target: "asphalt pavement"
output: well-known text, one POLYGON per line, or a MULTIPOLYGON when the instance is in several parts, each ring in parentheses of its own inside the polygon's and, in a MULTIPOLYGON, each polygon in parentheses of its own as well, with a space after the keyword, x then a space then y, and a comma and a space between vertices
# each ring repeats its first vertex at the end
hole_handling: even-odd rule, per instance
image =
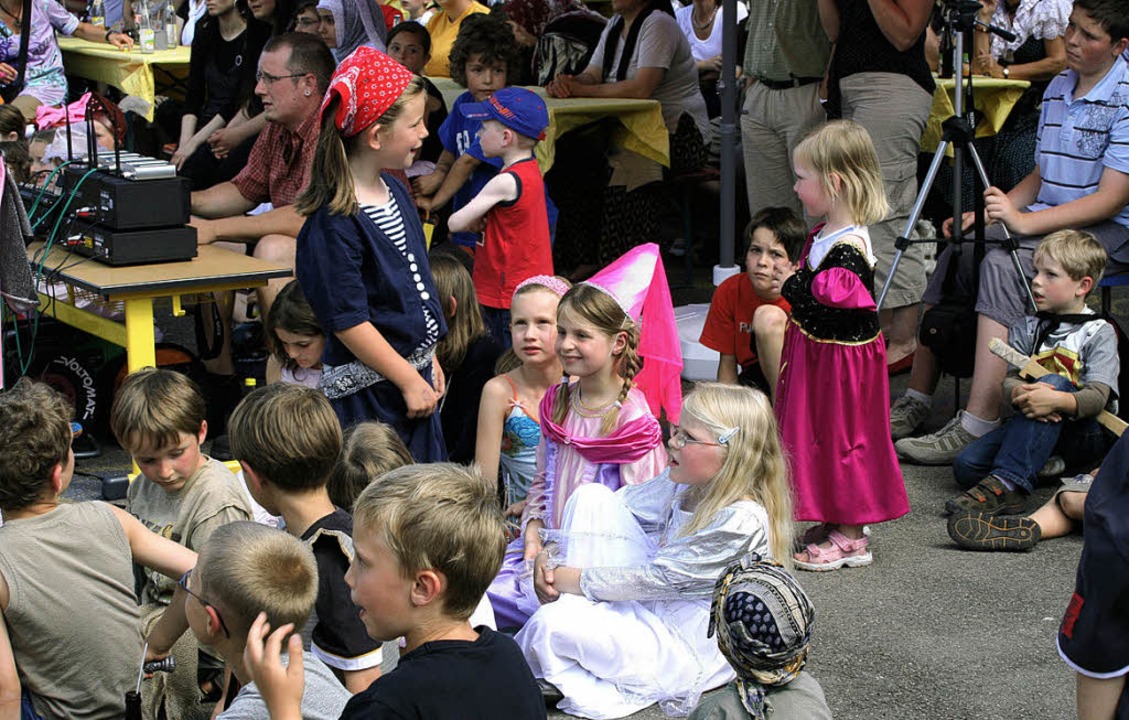
MULTIPOLYGON (((949 540, 942 512, 945 500, 959 493, 949 468, 902 465, 912 511, 905 517, 870 529, 874 563, 868 567, 824 573, 797 572, 796 576, 815 604, 816 623, 808 670, 820 681, 836 720, 992 720, 1004 718, 1066 719, 1074 717, 1074 674, 1058 657, 1055 642, 1059 621, 1072 593, 1076 566, 1082 546, 1081 535, 1046 541, 1027 553, 981 553, 962 550, 949 540)), ((944 381, 937 395, 937 412, 928 427, 940 427, 953 413, 952 380, 944 381)), ((1028 506, 1031 511, 1051 496, 1052 487, 1040 488, 1028 506)), ((630 717, 637 720, 665 718, 655 706, 630 717)), ((892 392, 899 394, 907 382, 904 376, 893 381, 892 392)), ((570 717, 554 710, 552 718, 570 717)))
MULTIPOLYGON (((974 553, 958 549, 946 536, 943 502, 958 492, 948 467, 930 468, 902 465, 912 509, 904 518, 872 528, 873 565, 823 574, 799 572, 798 578, 815 603, 817 621, 808 669, 822 685, 835 717, 841 720, 972 720, 1002 718, 1074 718, 1073 675, 1054 649, 1058 623, 1072 591, 1076 564, 1081 550, 1080 535, 1048 541, 1028 553, 974 553)), ((119 449, 109 447, 101 459, 78 462, 78 470, 124 469, 129 461, 119 449)), ((937 393, 937 410, 929 425, 937 428, 953 414, 952 380, 946 380, 937 393)), ((172 319, 165 308, 158 322, 171 338, 192 346, 189 321, 172 319)), ((709 301, 708 283, 699 282, 696 288, 675 293, 676 304, 709 301)), ((71 494, 75 497, 97 497, 98 487, 91 479, 78 476, 71 494)), ((655 706, 631 717, 654 720, 665 716, 655 706)), ((1051 488, 1042 488, 1031 502, 1031 510, 1050 496, 1051 488)), ((907 383, 905 375, 892 381, 892 392, 898 395, 907 383)), ((569 717, 554 710, 549 717, 569 717)))

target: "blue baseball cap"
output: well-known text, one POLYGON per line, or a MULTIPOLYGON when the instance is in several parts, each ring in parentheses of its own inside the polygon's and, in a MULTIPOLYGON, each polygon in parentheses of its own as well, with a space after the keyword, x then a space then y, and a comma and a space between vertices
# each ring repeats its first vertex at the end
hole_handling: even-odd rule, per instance
POLYGON ((525 88, 512 86, 500 89, 494 93, 485 101, 478 103, 469 103, 461 106, 462 113, 469 119, 492 119, 525 136, 537 140, 543 140, 549 121, 548 113, 544 101, 535 93, 525 88))

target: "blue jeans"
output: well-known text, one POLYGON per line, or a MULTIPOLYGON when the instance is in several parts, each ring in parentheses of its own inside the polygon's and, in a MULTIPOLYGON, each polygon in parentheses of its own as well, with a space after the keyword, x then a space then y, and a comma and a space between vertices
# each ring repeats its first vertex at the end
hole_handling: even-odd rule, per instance
POLYGON ((511 348, 512 344, 512 337, 510 329, 511 319, 511 313, 510 309, 494 308, 480 305, 484 322, 490 333, 504 350, 511 348))
MULTIPOLYGON (((1096 420, 1091 418, 1074 421, 1044 422, 1029 419, 1021 414, 1017 414, 1005 424, 971 443, 954 459, 953 470, 957 483, 967 490, 991 474, 1011 482, 1030 493, 1033 488, 1037 473, 1055 451, 1062 455, 1068 466, 1089 461, 1095 464, 1100 461, 1108 447, 1108 442, 1096 420)), ((1075 389, 1072 383, 1063 376, 1053 374, 1039 378, 1038 382, 1050 385, 1057 390, 1069 392, 1075 389)))
POLYGON ((36 713, 32 700, 31 692, 26 687, 22 689, 21 698, 21 720, 44 720, 41 716, 36 713))

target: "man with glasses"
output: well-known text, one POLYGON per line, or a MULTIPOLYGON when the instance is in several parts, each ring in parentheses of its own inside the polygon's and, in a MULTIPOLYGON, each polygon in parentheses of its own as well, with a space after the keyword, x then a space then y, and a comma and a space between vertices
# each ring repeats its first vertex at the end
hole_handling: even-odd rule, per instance
MULTIPOLYGON (((254 245, 254 256, 293 267, 296 237, 304 221, 290 206, 306 186, 319 132, 319 108, 335 64, 331 54, 319 37, 303 33, 285 33, 269 40, 260 56, 255 93, 262 100, 267 124, 254 145, 245 168, 231 180, 192 194, 191 207, 199 243, 205 244, 220 240, 254 245), (245 213, 268 201, 274 209, 252 216, 245 213)), ((259 291, 260 308, 266 311, 286 280, 272 283, 259 291)))
MULTIPOLYGON (((191 194, 192 225, 197 229, 198 244, 222 241, 252 246, 255 257, 294 268, 296 239, 304 220, 290 207, 307 184, 319 133, 319 108, 336 63, 320 36, 294 32, 269 39, 260 57, 255 93, 262 101, 267 124, 257 139, 244 168, 231 180, 191 194), (252 216, 246 213, 267 202, 272 209, 252 216)), ((209 399, 235 384, 229 332, 224 332, 216 357, 206 363, 213 376, 208 384, 209 399)), ((272 282, 258 290, 259 308, 265 314, 288 278, 272 282)), ((227 293, 216 301, 223 328, 230 324, 234 294, 227 293)), ((213 323, 204 322, 204 327, 210 334, 213 323)))

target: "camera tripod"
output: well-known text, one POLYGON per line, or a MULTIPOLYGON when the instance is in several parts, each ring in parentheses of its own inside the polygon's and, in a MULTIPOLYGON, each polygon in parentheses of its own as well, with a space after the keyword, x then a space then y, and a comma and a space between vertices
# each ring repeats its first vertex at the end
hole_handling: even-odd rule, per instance
MULTIPOLYGON (((935 243, 937 239, 911 239, 910 236, 918 221, 950 145, 953 150, 953 214, 952 237, 947 241, 954 255, 949 262, 958 262, 965 240, 962 225, 962 197, 963 169, 966 158, 972 161, 977 176, 985 189, 992 185, 974 143, 974 128, 964 111, 966 93, 971 106, 971 72, 967 78, 963 66, 965 32, 978 25, 1010 42, 1016 39, 1015 35, 1003 29, 981 22, 976 17, 981 5, 975 0, 946 0, 944 10, 944 31, 942 46, 952 47, 952 69, 955 80, 954 95, 954 115, 942 122, 942 136, 912 209, 903 233, 895 241, 896 252, 876 304, 881 309, 903 254, 912 244, 935 243)), ((1000 240, 983 238, 982 213, 977 212, 973 242, 982 246, 989 242, 1000 244, 1008 251, 1031 307, 1035 309, 1035 301, 1018 255, 1018 244, 1004 224, 1000 223, 1004 238, 1000 240)))

